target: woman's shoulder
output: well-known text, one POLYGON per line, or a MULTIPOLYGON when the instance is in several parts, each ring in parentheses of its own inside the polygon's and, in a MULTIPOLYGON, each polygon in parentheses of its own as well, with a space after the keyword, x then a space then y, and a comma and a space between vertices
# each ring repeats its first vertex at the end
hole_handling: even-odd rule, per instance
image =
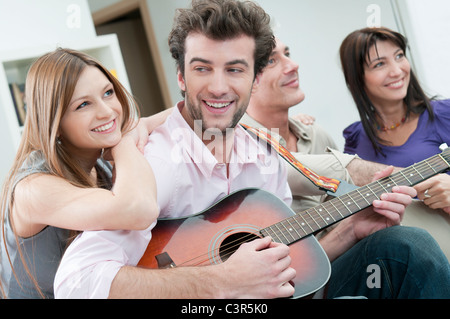
POLYGON ((362 124, 360 121, 358 121, 353 123, 344 129, 343 134, 343 135, 345 139, 345 147, 344 152, 346 153, 353 154, 357 153, 357 149, 362 135, 364 131, 362 124))
POLYGON ((433 124, 430 126, 426 126, 426 129, 430 129, 427 127, 432 127, 436 134, 445 142, 450 138, 450 99, 445 100, 435 100, 431 102, 433 108, 434 118, 433 124))
POLYGON ((361 121, 358 121, 351 124, 344 129, 343 134, 345 139, 348 140, 358 139, 360 137, 359 136, 363 130, 363 127, 361 121))
POLYGON ((446 99, 442 100, 435 100, 431 101, 431 104, 433 108, 433 111, 437 119, 438 118, 443 117, 447 119, 450 119, 450 99, 446 99))

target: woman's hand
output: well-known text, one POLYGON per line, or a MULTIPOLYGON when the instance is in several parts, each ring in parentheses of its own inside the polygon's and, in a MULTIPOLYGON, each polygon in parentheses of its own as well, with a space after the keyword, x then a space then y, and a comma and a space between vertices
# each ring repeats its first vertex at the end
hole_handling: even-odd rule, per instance
POLYGON ((293 118, 297 120, 306 125, 310 125, 314 124, 315 120, 315 117, 312 116, 307 114, 300 113, 293 116, 293 118))
POLYGON ((450 215, 450 176, 447 174, 439 174, 419 184, 414 187, 418 194, 418 198, 424 202, 424 204, 433 209, 441 209, 450 215))

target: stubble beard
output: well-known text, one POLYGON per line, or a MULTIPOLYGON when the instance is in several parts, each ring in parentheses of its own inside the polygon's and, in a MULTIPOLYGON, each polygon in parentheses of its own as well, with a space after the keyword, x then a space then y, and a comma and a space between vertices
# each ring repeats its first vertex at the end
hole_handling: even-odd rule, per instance
POLYGON ((219 127, 216 125, 212 125, 206 122, 203 116, 202 111, 202 107, 198 101, 197 105, 190 96, 186 90, 185 99, 185 106, 192 120, 197 124, 201 124, 202 133, 205 133, 207 131, 219 132, 220 131, 223 136, 231 129, 234 129, 238 124, 245 113, 248 105, 248 101, 246 101, 246 107, 242 106, 238 107, 231 120, 225 127, 219 127))

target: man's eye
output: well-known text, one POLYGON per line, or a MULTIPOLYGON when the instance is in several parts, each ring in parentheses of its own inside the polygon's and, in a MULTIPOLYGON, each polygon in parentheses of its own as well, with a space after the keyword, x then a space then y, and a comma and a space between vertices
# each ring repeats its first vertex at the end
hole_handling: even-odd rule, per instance
POLYGON ((208 68, 202 67, 197 67, 193 70, 200 72, 205 72, 207 69, 208 68))

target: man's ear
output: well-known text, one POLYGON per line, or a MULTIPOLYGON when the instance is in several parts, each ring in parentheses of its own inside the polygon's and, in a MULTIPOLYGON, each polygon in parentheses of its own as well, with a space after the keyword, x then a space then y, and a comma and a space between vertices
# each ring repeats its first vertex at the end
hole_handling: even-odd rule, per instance
POLYGON ((252 90, 251 94, 255 94, 258 91, 261 77, 262 73, 258 73, 255 77, 255 79, 253 83, 252 90))
POLYGON ((181 72, 179 68, 178 67, 177 74, 177 79, 178 85, 183 92, 187 91, 186 90, 186 88, 185 81, 181 72))

